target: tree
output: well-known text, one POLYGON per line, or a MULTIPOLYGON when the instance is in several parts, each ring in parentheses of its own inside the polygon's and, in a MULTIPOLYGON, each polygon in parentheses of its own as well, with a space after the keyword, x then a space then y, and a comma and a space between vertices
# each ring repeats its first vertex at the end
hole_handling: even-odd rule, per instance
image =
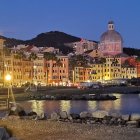
POLYGON ((8 56, 11 54, 11 50, 7 47, 3 47, 3 52, 5 56, 9 55, 8 56))
POLYGON ((81 66, 79 67, 83 67, 87 66, 87 62, 88 62, 84 56, 80 55, 76 55, 74 56, 73 56, 70 58, 69 65, 72 70, 75 68, 73 67, 81 66))
POLYGON ((55 60, 56 62, 57 58, 56 55, 52 53, 46 52, 45 51, 44 56, 45 60, 49 61, 50 60, 55 60))
POLYGON ((32 52, 29 57, 30 60, 36 60, 37 58, 37 57, 36 53, 32 52))

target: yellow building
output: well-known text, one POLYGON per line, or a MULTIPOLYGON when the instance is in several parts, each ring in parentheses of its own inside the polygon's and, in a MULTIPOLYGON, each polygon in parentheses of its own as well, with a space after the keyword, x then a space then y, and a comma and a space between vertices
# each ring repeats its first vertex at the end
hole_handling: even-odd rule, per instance
POLYGON ((97 59, 97 63, 95 60, 95 62, 92 66, 92 81, 100 81, 102 82, 104 80, 116 79, 121 78, 121 58, 119 57, 107 56, 103 58, 104 60, 105 61, 100 60, 102 59, 101 57, 98 61, 97 59))
POLYGON ((22 69, 23 67, 22 74, 23 75, 22 78, 23 84, 28 82, 31 83, 33 82, 33 62, 27 59, 24 59, 22 62, 22 69))
POLYGON ((0 39, 0 86, 3 86, 4 82, 3 84, 4 78, 4 65, 3 56, 3 52, 4 40, 2 39, 0 39))
POLYGON ((86 51, 85 54, 86 54, 91 57, 94 58, 100 57, 101 54, 100 53, 99 49, 96 47, 95 49, 86 51))
POLYGON ((137 78, 137 68, 133 66, 122 66, 122 78, 130 79, 133 78, 137 78))
POLYGON ((92 80, 91 77, 91 70, 93 69, 90 68, 80 67, 76 67, 74 68, 73 79, 74 84, 75 83, 84 82, 88 82, 92 80))
MULTIPOLYGON (((13 82, 13 61, 12 56, 8 55, 7 55, 5 56, 4 57, 4 76, 5 78, 7 74, 10 74, 12 78, 11 81, 12 84, 13 82)), ((8 84, 6 80, 4 80, 4 85, 6 86, 8 84)))
POLYGON ((106 80, 118 79, 125 78, 132 79, 130 78, 137 77, 137 72, 136 67, 126 67, 122 66, 121 61, 121 57, 117 56, 107 56, 103 58, 98 58, 99 59, 95 61, 94 64, 91 65, 91 68, 77 67, 75 67, 74 72, 74 79, 75 83, 83 82, 87 81, 98 82, 102 82, 106 80), (102 60, 103 59, 103 62, 102 60))
POLYGON ((37 58, 34 60, 33 61, 33 83, 37 85, 38 84, 44 84, 44 86, 46 82, 45 75, 45 71, 44 66, 45 68, 45 62, 44 55, 42 54, 37 54, 37 58))

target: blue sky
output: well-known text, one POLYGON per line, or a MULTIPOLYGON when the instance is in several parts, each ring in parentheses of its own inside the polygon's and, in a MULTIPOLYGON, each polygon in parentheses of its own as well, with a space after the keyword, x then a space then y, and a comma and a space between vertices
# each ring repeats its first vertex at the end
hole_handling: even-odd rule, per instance
POLYGON ((0 34, 7 37, 11 37, 19 39, 30 39, 34 37, 38 34, 44 32, 53 31, 55 30, 62 31, 69 34, 88 39, 93 40, 99 40, 102 33, 107 30, 107 24, 109 20, 113 20, 115 22, 116 30, 122 34, 124 41, 124 46, 131 47, 140 48, 140 0, 1 0, 0 7, 0 34))

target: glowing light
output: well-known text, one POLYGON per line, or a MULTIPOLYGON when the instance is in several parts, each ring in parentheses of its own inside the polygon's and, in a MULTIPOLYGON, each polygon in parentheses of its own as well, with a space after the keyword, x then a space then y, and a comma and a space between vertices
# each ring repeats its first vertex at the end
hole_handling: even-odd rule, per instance
POLYGON ((35 65, 32 67, 35 69, 38 67, 35 65))
POLYGON ((105 76, 104 80, 109 80, 109 77, 107 76, 105 76))
POLYGON ((7 81, 11 81, 11 77, 12 78, 10 74, 7 74, 5 77, 6 82, 7 81))

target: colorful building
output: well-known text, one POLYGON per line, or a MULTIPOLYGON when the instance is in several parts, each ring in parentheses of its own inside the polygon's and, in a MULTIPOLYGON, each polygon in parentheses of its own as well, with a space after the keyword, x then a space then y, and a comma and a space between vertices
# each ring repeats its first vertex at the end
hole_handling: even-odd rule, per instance
POLYGON ((80 67, 76 67, 74 68, 73 79, 74 84, 75 83, 84 82, 88 82, 92 81, 91 76, 91 70, 93 70, 89 67, 90 68, 80 67))
POLYGON ((57 60, 46 60, 45 63, 45 73, 47 80, 47 84, 52 85, 66 85, 69 80, 69 61, 67 56, 58 56, 60 55, 56 56, 57 60))
POLYGON ((3 86, 4 82, 3 84, 4 78, 4 62, 3 53, 4 49, 3 51, 4 47, 4 40, 2 39, 0 39, 0 86, 3 86))

